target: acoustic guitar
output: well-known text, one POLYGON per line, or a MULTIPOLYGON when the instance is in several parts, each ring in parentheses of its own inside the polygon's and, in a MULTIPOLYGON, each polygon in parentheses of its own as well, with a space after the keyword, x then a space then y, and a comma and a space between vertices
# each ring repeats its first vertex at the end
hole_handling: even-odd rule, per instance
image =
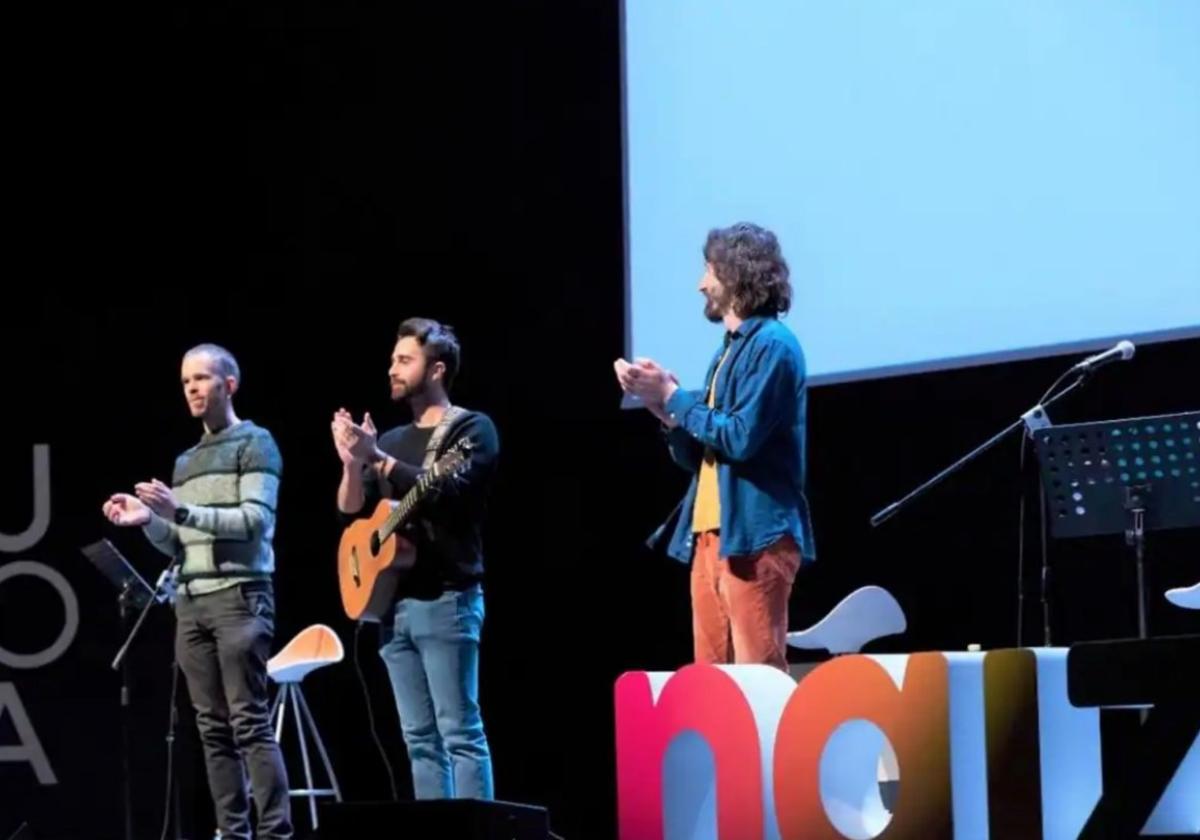
POLYGON ((399 501, 382 499, 369 519, 358 519, 345 529, 338 548, 338 569, 340 589, 344 610, 351 619, 378 622, 392 605, 397 587, 404 575, 416 562, 416 548, 398 532, 410 521, 424 500, 436 492, 443 483, 464 470, 469 463, 471 444, 469 439, 463 438, 449 448, 399 501))

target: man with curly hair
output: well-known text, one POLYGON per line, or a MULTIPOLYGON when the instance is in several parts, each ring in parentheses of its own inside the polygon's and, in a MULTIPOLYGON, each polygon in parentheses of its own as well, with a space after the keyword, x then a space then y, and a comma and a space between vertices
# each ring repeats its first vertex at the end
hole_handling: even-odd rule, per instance
POLYGON ((703 251, 706 267, 698 288, 705 299, 705 317, 726 327, 723 345, 712 358, 703 390, 682 389, 672 374, 650 359, 616 363, 618 380, 625 391, 636 396, 664 423, 671 458, 693 476, 685 497, 654 538, 671 533, 667 554, 690 566, 695 661, 709 663, 760 663, 786 670, 787 607, 793 583, 802 561, 815 558, 814 541, 805 491, 806 373, 804 356, 797 338, 778 317, 789 310, 792 295, 788 267, 775 234, 757 225, 740 223, 709 232, 703 251))

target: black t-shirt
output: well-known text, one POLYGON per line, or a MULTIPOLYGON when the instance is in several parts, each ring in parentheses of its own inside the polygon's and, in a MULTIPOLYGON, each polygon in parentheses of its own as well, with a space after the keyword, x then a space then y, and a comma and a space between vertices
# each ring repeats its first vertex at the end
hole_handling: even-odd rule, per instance
POLYGON ((419 427, 411 423, 394 429, 384 434, 379 441, 380 448, 398 461, 416 467, 420 467, 424 460, 425 451, 431 438, 435 427, 419 427))
MULTIPOLYGON (((466 436, 471 442, 470 461, 463 471, 438 483, 417 509, 403 533, 416 547, 417 563, 401 580, 396 597, 435 598, 448 589, 464 589, 483 580, 482 527, 486 512, 487 495, 494 477, 499 447, 498 435, 490 418, 480 412, 469 412, 456 421, 442 443, 438 455, 466 436)), ((419 427, 409 424, 392 429, 380 436, 378 447, 399 462, 388 476, 391 498, 401 499, 425 472, 420 468, 435 427, 419 427)), ((364 478, 365 502, 359 516, 367 516, 375 509, 380 498, 379 484, 371 472, 364 478)))

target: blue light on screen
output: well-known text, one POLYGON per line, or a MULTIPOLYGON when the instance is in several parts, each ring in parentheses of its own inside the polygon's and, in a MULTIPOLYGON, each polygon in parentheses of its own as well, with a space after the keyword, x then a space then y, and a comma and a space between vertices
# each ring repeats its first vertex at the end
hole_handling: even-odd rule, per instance
POLYGON ((657 359, 697 388, 721 334, 703 318, 697 283, 703 270, 701 248, 708 229, 746 219, 776 230, 791 268, 795 299, 788 321, 804 346, 813 383, 1103 347, 1118 337, 1152 341, 1200 334, 1200 3, 1189 0, 898 0, 819 2, 805 0, 624 0, 629 353, 657 359))

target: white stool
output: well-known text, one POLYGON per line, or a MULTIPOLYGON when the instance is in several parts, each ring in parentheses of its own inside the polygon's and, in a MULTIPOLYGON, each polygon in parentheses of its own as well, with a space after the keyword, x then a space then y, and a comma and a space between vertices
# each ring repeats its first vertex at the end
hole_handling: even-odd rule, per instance
POLYGON ((906 618, 898 602, 887 590, 877 586, 869 585, 856 590, 844 598, 822 619, 808 628, 786 634, 788 646, 803 649, 823 649, 832 654, 856 653, 870 641, 903 632, 906 628, 906 618))
POLYGON ((1187 609, 1195 609, 1200 610, 1200 582, 1188 587, 1181 587, 1168 590, 1165 594, 1166 599, 1177 606, 1187 609))
POLYGON ((344 658, 344 648, 336 633, 328 626, 317 624, 302 630, 278 653, 268 661, 268 676, 280 686, 272 705, 270 716, 274 726, 276 741, 282 745, 282 735, 289 705, 295 715, 305 776, 306 787, 288 790, 291 797, 308 797, 312 828, 318 828, 316 798, 320 796, 332 796, 341 803, 342 796, 326 750, 304 696, 300 683, 310 673, 319 668, 339 662, 344 658), (317 747, 332 788, 316 789, 314 785, 305 736, 306 727, 317 747))

